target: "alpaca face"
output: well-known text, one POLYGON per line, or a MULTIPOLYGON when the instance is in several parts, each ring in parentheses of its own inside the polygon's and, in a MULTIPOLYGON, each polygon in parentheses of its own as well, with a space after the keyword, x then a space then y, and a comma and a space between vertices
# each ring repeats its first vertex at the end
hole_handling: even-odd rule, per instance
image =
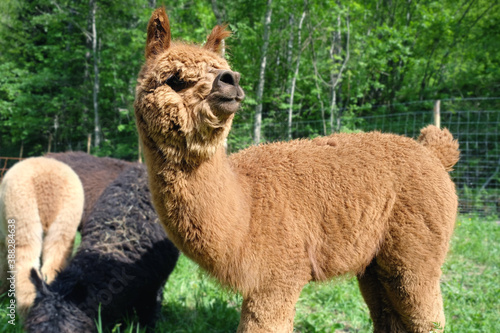
POLYGON ((145 144, 150 144, 161 150, 171 159, 179 159, 206 157, 211 156, 224 140, 228 133, 235 113, 244 97, 244 93, 239 84, 240 74, 232 71, 226 61, 218 52, 223 38, 230 36, 224 27, 216 26, 203 47, 181 43, 172 43, 170 39, 170 29, 167 17, 163 9, 158 9, 153 14, 148 26, 148 37, 146 49, 146 63, 141 70, 136 91, 135 108, 138 128, 145 144))
POLYGON ((90 316, 86 314, 73 303, 67 301, 63 298, 56 294, 45 295, 43 300, 36 302, 30 311, 29 316, 25 323, 25 329, 27 332, 46 333, 64 333, 91 332, 95 331, 95 325, 90 316))
POLYGON ((72 284, 65 285, 66 292, 61 293, 61 289, 57 292, 51 289, 51 286, 47 285, 33 268, 30 273, 30 278, 34 285, 37 291, 37 296, 33 305, 24 323, 24 327, 27 332, 48 333, 78 333, 91 332, 95 331, 95 324, 92 319, 93 315, 85 314, 78 306, 78 300, 84 292, 72 284))

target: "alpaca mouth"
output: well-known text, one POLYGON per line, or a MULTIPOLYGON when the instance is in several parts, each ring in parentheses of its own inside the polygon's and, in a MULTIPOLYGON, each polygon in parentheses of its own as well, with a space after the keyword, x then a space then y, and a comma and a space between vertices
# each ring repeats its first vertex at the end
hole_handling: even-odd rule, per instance
POLYGON ((238 87, 240 92, 239 94, 235 94, 235 96, 229 96, 216 92, 209 95, 208 100, 210 106, 215 112, 217 114, 227 115, 235 113, 239 109, 241 102, 244 98, 244 94, 241 88, 238 87))
POLYGON ((207 99, 209 104, 216 114, 227 115, 235 113, 240 106, 242 100, 244 99, 245 95, 243 91, 239 85, 240 75, 239 73, 228 70, 221 70, 213 82, 212 90, 207 99))

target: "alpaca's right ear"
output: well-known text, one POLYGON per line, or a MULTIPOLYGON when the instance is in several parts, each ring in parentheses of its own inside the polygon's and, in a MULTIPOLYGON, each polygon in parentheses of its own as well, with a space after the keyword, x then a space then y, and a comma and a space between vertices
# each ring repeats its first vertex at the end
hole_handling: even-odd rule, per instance
POLYGON ((164 8, 160 7, 154 11, 149 21, 147 29, 147 38, 145 55, 147 59, 154 57, 170 47, 171 38, 171 34, 170 29, 169 20, 164 8))
POLYGON ((226 24, 224 25, 218 25, 214 27, 211 33, 208 37, 206 42, 203 48, 212 51, 221 55, 222 56, 221 48, 223 40, 231 35, 231 32, 227 30, 228 25, 226 24))
POLYGON ((41 294, 43 295, 48 293, 48 290, 46 282, 42 280, 35 268, 32 268, 30 272, 30 279, 33 284, 34 284, 37 294, 41 294))

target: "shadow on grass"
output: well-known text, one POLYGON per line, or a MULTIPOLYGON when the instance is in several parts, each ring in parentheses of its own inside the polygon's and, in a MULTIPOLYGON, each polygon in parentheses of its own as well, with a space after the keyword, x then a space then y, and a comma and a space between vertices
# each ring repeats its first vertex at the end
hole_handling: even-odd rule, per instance
MULTIPOLYGON (((155 328, 154 332, 184 333, 224 333, 235 332, 238 325, 240 314, 237 308, 230 305, 225 299, 215 299, 206 305, 198 305, 193 308, 187 307, 179 302, 171 302, 163 305, 160 317, 155 328)), ((6 332, 19 333, 24 332, 21 321, 16 315, 15 326, 8 323, 10 319, 7 312, 10 299, 5 295, 0 296, 0 333, 6 332)), ((147 332, 144 328, 137 329, 137 323, 124 318, 124 323, 118 325, 111 329, 99 330, 101 332, 147 332)))
POLYGON ((198 305, 193 308, 189 308, 181 304, 175 302, 171 302, 163 305, 161 317, 156 327, 155 331, 160 332, 173 332, 200 333, 205 332, 216 333, 235 332, 239 323, 240 312, 226 301, 222 299, 213 299, 208 305, 198 305))

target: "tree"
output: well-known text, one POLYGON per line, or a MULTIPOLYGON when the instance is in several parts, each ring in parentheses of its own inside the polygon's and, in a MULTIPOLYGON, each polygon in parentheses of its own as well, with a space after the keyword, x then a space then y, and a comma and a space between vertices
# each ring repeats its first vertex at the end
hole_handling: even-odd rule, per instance
POLYGON ((292 138, 292 123, 293 109, 294 97, 296 85, 296 81, 298 76, 300 64, 300 60, 302 52, 302 44, 301 33, 304 20, 306 16, 307 0, 304 0, 304 9, 301 16, 298 27, 297 46, 297 57, 295 69, 293 74, 290 92, 289 104, 288 115, 288 139, 291 140, 292 138))
POLYGON ((265 73, 267 61, 267 55, 269 44, 269 38, 271 22, 272 8, 272 0, 267 0, 267 8, 264 23, 263 43, 262 45, 258 88, 257 89, 256 96, 257 104, 255 113, 254 136, 254 141, 256 144, 260 143, 261 139, 262 107, 263 109, 263 97, 265 81, 265 73))
MULTIPOLYGON (((231 152, 257 142, 327 134, 331 132, 354 127, 360 116, 407 112, 423 105, 407 102, 462 97, 499 96, 500 58, 498 37, 500 33, 500 5, 498 1, 481 0, 379 1, 319 0, 315 1, 287 0, 273 5, 272 0, 231 0, 223 3, 219 0, 203 1, 181 0, 167 3, 173 37, 197 43, 203 42, 215 24, 227 22, 234 35, 227 43, 226 57, 234 69, 242 74, 241 84, 247 96, 235 117, 228 143, 231 152)), ((5 0, 0 3, 0 71, 0 149, 3 156, 33 156, 47 151, 86 150, 89 136, 93 138, 91 153, 135 160, 139 150, 133 114, 133 102, 137 74, 143 61, 145 28, 153 7, 162 5, 155 0, 126 0, 119 2, 96 0, 5 0)))

